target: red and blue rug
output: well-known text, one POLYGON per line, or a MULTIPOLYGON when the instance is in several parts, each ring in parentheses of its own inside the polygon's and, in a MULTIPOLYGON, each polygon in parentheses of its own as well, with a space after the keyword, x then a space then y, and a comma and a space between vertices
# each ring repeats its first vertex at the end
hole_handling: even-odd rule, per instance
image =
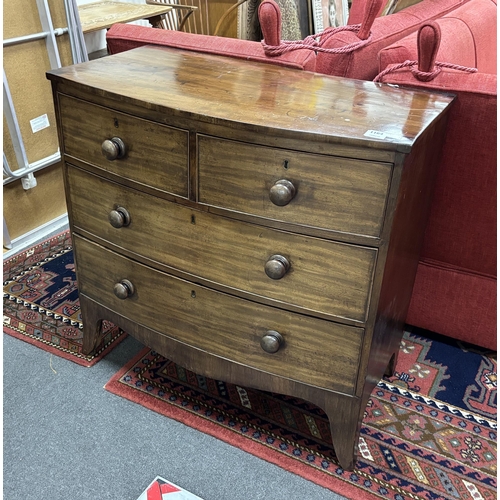
POLYGON ((71 238, 68 230, 58 235, 43 242, 4 261, 4 300, 3 304, 4 332, 10 335, 30 343, 50 352, 85 366, 91 366, 101 359, 125 337, 124 333, 111 323, 104 321, 102 329, 103 337, 101 342, 91 354, 82 355, 82 326, 71 238))
POLYGON ((147 348, 115 375, 105 387, 109 391, 218 438, 349 498, 363 499, 381 498, 398 500, 469 499, 497 499, 496 484, 497 463, 496 442, 496 361, 492 353, 479 352, 473 348, 425 336, 428 332, 406 332, 401 347, 396 376, 379 382, 368 404, 361 432, 359 460, 354 471, 345 471, 338 465, 333 452, 328 420, 321 409, 305 401, 290 397, 246 388, 206 378, 184 369, 147 348))
MULTIPOLYGON (((496 354, 415 329, 404 336, 395 376, 381 381, 372 394, 366 410, 361 432, 359 460, 354 471, 345 471, 337 464, 333 451, 328 421, 322 410, 305 401, 282 395, 259 391, 206 378, 184 369, 147 348, 115 375, 106 386, 107 390, 225 441, 349 498, 409 500, 460 499, 489 500, 497 497, 496 486, 497 463, 496 442, 496 354)), ((82 328, 70 236, 66 232, 4 261, 4 332, 83 365, 90 366, 100 359, 126 335, 109 322, 104 322, 102 343, 89 357, 81 354, 82 328)))

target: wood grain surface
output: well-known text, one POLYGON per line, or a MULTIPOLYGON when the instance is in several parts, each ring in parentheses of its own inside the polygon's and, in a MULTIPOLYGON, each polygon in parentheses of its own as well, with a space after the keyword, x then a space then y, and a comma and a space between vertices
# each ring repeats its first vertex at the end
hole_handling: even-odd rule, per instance
POLYGON ((366 317, 377 253, 375 249, 339 243, 266 228, 261 226, 243 223, 186 207, 151 196, 144 197, 141 192, 107 181, 70 166, 67 172, 74 227, 94 234, 105 240, 136 253, 139 259, 143 256, 194 276, 254 295, 268 297, 285 305, 290 304, 313 311, 340 318, 348 318, 363 323, 366 317), (291 267, 283 277, 277 280, 269 278, 264 271, 266 261, 275 254, 283 255, 289 260, 291 267), (117 229, 109 223, 107 214, 118 207, 124 207, 130 214, 131 221, 128 226, 117 229))
POLYGON ((60 95, 60 109, 63 126, 62 131, 65 153, 126 178, 184 197, 188 197, 188 132, 134 117, 66 96, 60 95), (125 157, 110 161, 103 155, 101 147, 103 142, 116 136, 122 139, 126 147, 125 157))
POLYGON ((252 214, 262 217, 340 232, 376 237, 380 236, 386 207, 386 202, 393 165, 347 158, 308 154, 290 150, 264 147, 198 135, 198 175, 199 191, 198 202, 252 214), (282 178, 292 182, 298 192, 287 206, 276 206, 270 201, 269 194, 274 183, 282 178))
POLYGON ((49 72, 49 78, 56 81, 63 78, 66 84, 75 82, 86 87, 93 93, 112 96, 120 101, 137 104, 146 101, 150 109, 160 108, 170 115, 179 116, 252 129, 257 126, 261 133, 281 131, 283 135, 301 134, 305 140, 308 133, 325 140, 373 148, 408 151, 423 129, 433 122, 452 100, 452 96, 401 89, 397 91, 387 85, 370 82, 333 77, 226 57, 214 56, 160 47, 149 46, 135 49, 87 63, 49 72), (371 130, 375 131, 378 138, 364 135, 371 130), (112 79, 108 75, 120 75, 112 79))
POLYGON ((101 30, 110 28, 113 24, 120 23, 126 23, 144 19, 148 20, 152 18, 157 18, 171 11, 172 7, 165 5, 150 5, 128 2, 104 0, 87 4, 79 5, 78 10, 83 33, 90 33, 101 30))
POLYGON ((316 386, 352 394, 354 389, 363 330, 263 306, 200 286, 168 275, 132 261, 77 236, 73 239, 79 274, 79 290, 84 294, 105 304, 120 315, 195 347, 229 360, 316 386), (267 354, 260 346, 260 339, 269 330, 279 331, 286 342, 277 353, 267 354), (114 284, 128 278, 134 285, 135 293, 123 301, 113 294, 114 284))

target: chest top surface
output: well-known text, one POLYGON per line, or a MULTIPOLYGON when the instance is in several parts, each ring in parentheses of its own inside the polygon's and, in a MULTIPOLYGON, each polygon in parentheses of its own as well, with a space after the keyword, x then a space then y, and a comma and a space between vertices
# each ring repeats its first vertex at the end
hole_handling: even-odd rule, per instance
POLYGON ((423 130, 432 123, 453 100, 452 95, 394 88, 384 84, 326 76, 267 64, 160 47, 143 47, 100 59, 51 71, 47 74, 50 80, 78 87, 82 90, 117 101, 168 112, 176 116, 237 127, 242 124, 263 132, 270 128, 287 133, 298 133, 340 138, 354 145, 404 152, 408 152, 423 130))

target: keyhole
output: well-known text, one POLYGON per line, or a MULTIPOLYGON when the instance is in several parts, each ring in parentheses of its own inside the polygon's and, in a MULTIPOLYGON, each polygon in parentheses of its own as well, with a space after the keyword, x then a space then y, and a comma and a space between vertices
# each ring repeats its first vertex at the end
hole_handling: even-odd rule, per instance
POLYGON ((192 224, 196 224, 195 217, 195 215, 191 215, 191 222, 192 224))
POLYGON ((288 169, 289 165, 289 161, 288 160, 284 160, 283 167, 284 169, 288 169))
POLYGON ((196 298, 196 293, 193 289, 191 292, 191 296, 192 298, 196 298))
POLYGON ((119 123, 117 118, 114 118, 114 124, 115 128, 119 128, 119 123))

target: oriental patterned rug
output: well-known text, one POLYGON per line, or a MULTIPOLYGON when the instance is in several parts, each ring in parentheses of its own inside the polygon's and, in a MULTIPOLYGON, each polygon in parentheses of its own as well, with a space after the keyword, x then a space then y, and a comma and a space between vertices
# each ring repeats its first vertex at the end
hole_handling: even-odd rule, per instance
POLYGON ((354 471, 343 470, 338 464, 333 453, 328 421, 322 410, 307 402, 294 398, 233 385, 206 378, 184 369, 147 348, 118 372, 104 387, 109 391, 218 438, 349 498, 364 499, 380 498, 397 500, 468 499, 497 499, 496 484, 497 462, 496 451, 496 361, 494 353, 487 353, 416 330, 405 333, 395 376, 381 381, 372 394, 365 415, 361 432, 359 460, 354 471))
POLYGON ((4 289, 3 316, 4 332, 64 358, 69 359, 83 366, 91 366, 101 359, 125 337, 125 333, 109 322, 104 321, 102 329, 103 339, 93 352, 84 356, 81 351, 83 333, 71 240, 69 230, 41 243, 4 261, 4 289))

